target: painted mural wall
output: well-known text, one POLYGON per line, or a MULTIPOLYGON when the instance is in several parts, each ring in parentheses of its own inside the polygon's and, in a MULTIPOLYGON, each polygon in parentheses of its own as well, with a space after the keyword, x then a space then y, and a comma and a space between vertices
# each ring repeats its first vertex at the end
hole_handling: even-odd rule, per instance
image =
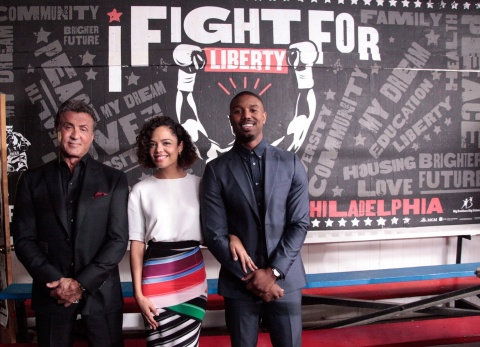
POLYGON ((0 92, 7 95, 10 197, 13 203, 15 183, 20 172, 58 158, 57 135, 54 129, 54 116, 60 103, 71 98, 83 99, 95 108, 98 123, 92 154, 99 161, 126 172, 131 186, 151 173, 137 165, 133 147, 136 136, 145 120, 156 115, 168 115, 182 123, 195 140, 202 159, 192 169, 198 175, 202 175, 205 164, 230 149, 234 140, 228 120, 228 104, 233 95, 243 90, 252 90, 262 96, 268 115, 265 135, 270 143, 297 153, 308 173, 310 202, 311 232, 336 234, 348 230, 369 230, 379 234, 399 228, 476 224, 480 222, 480 2, 468 1, 397 0, 185 1, 44 1, 4 0, 0 5, 0 92))

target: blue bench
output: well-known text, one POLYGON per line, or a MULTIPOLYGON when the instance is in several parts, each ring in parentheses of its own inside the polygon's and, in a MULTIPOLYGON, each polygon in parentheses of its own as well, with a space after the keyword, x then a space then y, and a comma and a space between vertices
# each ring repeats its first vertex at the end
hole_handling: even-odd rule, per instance
MULTIPOLYGON (((305 305, 319 304, 352 306, 374 308, 376 312, 331 324, 319 326, 319 328, 325 328, 349 326, 370 323, 395 316, 402 312, 433 312, 437 314, 450 316, 479 315, 480 312, 469 308, 452 312, 452 310, 435 307, 440 304, 465 298, 480 294, 480 280, 475 275, 475 270, 480 267, 480 263, 466 263, 462 264, 454 264, 371 270, 328 273, 307 274, 307 284, 304 290, 303 301, 305 305), (418 287, 425 283, 429 284, 424 294, 428 293, 434 296, 427 299, 418 300, 408 304, 397 305, 342 297, 342 291, 360 288, 364 291, 372 286, 377 300, 385 296, 381 292, 382 285, 392 285, 403 290, 408 287, 418 287)), ((26 325, 25 300, 31 299, 31 283, 13 283, 0 292, 0 299, 15 300, 17 312, 17 320, 19 336, 19 341, 27 336, 26 325)), ((222 299, 217 294, 218 284, 216 279, 208 279, 208 296, 214 300, 222 299)), ((125 298, 133 298, 132 282, 122 282, 122 291, 125 298)), ((385 289, 392 296, 390 287, 385 289)), ((394 297, 400 297, 399 290, 394 297)))

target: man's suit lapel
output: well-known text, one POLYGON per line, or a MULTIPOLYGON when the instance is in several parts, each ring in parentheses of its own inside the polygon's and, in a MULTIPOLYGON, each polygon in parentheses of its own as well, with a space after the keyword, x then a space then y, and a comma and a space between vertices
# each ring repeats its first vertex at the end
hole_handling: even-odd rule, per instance
POLYGON ((57 161, 56 161, 44 166, 45 181, 47 185, 51 200, 58 218, 66 233, 68 233, 68 225, 66 209, 65 202, 62 198, 63 196, 63 192, 61 174, 57 161))
POLYGON ((268 144, 265 153, 265 178, 264 187, 265 207, 265 211, 268 211, 269 202, 272 196, 273 192, 274 183, 275 181, 279 163, 279 158, 274 147, 268 144))
POLYGON ((256 205, 255 197, 250 181, 250 179, 240 156, 232 149, 229 153, 229 159, 227 164, 233 176, 241 190, 254 213, 259 219, 258 209, 256 205))

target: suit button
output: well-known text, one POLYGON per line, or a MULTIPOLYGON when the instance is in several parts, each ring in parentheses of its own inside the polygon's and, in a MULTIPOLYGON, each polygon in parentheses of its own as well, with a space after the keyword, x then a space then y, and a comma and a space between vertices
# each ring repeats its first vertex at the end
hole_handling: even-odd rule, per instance
POLYGON ((74 263, 71 263, 70 266, 73 267, 74 267, 74 263))

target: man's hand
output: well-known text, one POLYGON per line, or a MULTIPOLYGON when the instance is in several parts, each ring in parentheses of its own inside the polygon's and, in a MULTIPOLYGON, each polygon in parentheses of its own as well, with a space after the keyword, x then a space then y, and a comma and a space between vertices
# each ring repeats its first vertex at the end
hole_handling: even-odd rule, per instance
POLYGON ((246 287, 249 290, 258 295, 269 292, 272 287, 275 283, 276 279, 270 267, 265 269, 259 269, 243 277, 242 280, 249 281, 246 287))
POLYGON ((62 304, 66 307, 70 306, 71 304, 78 303, 82 296, 83 292, 80 286, 79 282, 72 278, 60 278, 59 280, 51 282, 46 284, 47 287, 51 289, 50 296, 57 299, 58 304, 62 304))
POLYGON ((264 269, 259 269, 253 272, 242 278, 245 281, 249 281, 246 287, 247 289, 255 294, 260 297, 263 301, 268 302, 276 300, 284 296, 284 291, 276 282, 276 278, 273 274, 271 267, 264 269))
POLYGON ((284 291, 279 285, 275 283, 272 287, 268 293, 263 293, 259 295, 262 300, 266 302, 274 301, 279 299, 284 296, 284 291))

